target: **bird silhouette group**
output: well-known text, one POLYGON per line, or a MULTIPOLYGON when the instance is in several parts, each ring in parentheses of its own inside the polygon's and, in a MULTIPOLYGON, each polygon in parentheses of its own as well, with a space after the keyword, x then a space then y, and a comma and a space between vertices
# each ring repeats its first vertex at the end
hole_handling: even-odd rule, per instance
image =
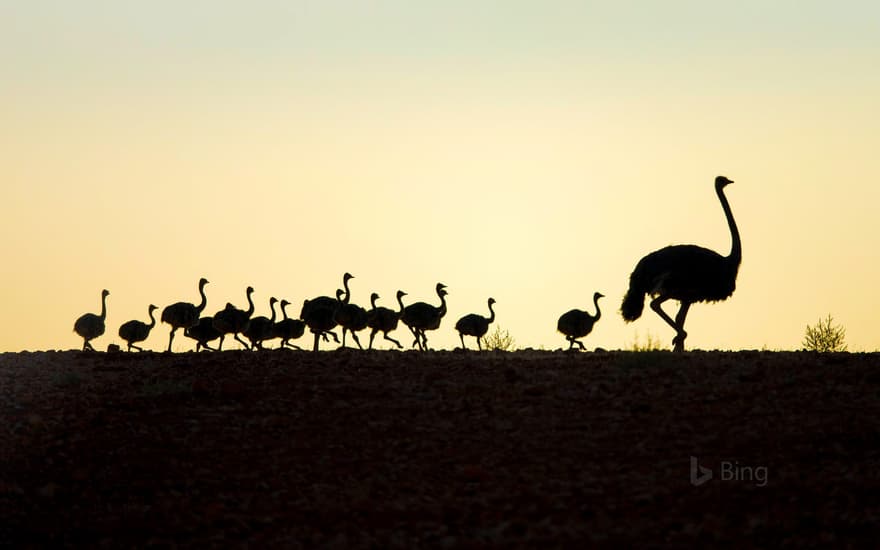
MULTIPOLYGON (((440 305, 420 302, 405 305, 402 298, 408 294, 400 289, 396 295, 398 310, 375 305, 380 295, 371 293, 369 310, 351 302, 350 282, 354 275, 344 273, 342 287, 332 296, 322 296, 305 300, 298 317, 290 317, 287 312, 290 301, 269 297, 271 317, 254 316, 253 287, 246 287, 247 310, 228 304, 212 316, 202 315, 207 303, 205 288, 209 281, 203 277, 198 281, 199 303, 178 302, 165 306, 159 319, 170 326, 167 352, 171 352, 176 332, 182 328, 185 336, 196 342, 196 350, 221 351, 225 337, 230 335, 247 349, 262 350, 266 342, 278 339, 278 348, 301 348, 290 342, 304 336, 307 327, 313 335, 313 350, 318 351, 321 339, 326 342, 331 338, 344 348, 349 332, 357 347, 363 349, 357 332, 370 328, 368 349, 372 349, 376 335, 381 332, 384 339, 402 349, 400 341, 388 335, 402 323, 413 333, 412 347, 428 351, 427 331, 437 330, 447 312, 447 286, 438 282, 435 289, 440 305), (335 330, 338 326, 342 332, 341 344, 335 330), (277 319, 276 304, 283 318, 277 319), (209 345, 217 339, 216 349, 209 345)), ((723 176, 717 176, 714 185, 731 233, 731 252, 726 256, 696 245, 671 245, 650 253, 639 261, 630 276, 628 289, 622 301, 621 314, 626 323, 641 317, 646 296, 651 296, 650 308, 675 330, 673 351, 683 351, 687 333, 684 329, 686 316, 692 303, 720 301, 732 296, 742 255, 740 236, 724 188, 734 182, 723 176), (661 307, 668 300, 676 300, 681 305, 674 319, 661 307)), ((593 296, 594 314, 578 309, 572 309, 559 316, 557 327, 569 343, 569 350, 586 348, 580 340, 590 334, 601 315, 599 300, 603 295, 596 291, 593 296)), ((74 322, 74 331, 83 338, 83 351, 93 351, 92 340, 104 334, 109 290, 101 291, 101 313, 85 313, 74 322)), ((494 298, 488 298, 489 318, 473 313, 461 317, 454 325, 466 350, 464 336, 476 337, 477 349, 482 350, 481 339, 487 334, 489 326, 495 319, 494 298)), ((157 323, 153 312, 159 308, 151 303, 148 307, 149 323, 138 320, 127 321, 119 327, 118 334, 127 345, 127 351, 143 349, 136 344, 146 340, 157 323)))

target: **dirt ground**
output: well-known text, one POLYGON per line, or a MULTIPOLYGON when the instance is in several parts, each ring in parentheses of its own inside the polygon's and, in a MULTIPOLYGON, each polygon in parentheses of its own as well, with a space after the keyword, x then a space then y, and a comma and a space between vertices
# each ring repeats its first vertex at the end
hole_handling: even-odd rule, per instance
POLYGON ((195 354, 46 352, 0 354, 0 547, 276 547, 371 548, 620 547, 875 546, 880 529, 880 355, 743 352, 636 353, 319 351, 275 351, 195 354))

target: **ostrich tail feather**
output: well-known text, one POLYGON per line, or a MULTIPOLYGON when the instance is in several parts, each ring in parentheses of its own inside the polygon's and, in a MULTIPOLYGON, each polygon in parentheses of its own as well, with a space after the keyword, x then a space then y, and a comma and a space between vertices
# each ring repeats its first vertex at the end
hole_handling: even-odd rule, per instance
POLYGON ((637 276, 638 270, 631 275, 629 288, 623 300, 621 307, 621 312, 623 319, 627 322, 634 321, 640 317, 643 311, 646 291, 640 277, 637 276))

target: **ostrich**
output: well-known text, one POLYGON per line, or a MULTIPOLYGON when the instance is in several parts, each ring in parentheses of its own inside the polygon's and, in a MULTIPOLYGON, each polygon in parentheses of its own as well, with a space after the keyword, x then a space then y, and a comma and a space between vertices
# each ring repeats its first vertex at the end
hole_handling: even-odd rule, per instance
POLYGON ((128 343, 127 352, 133 348, 139 351, 144 351, 138 346, 134 345, 135 342, 141 342, 146 340, 155 324, 154 310, 158 309, 156 305, 150 304, 148 308, 148 315, 150 319, 150 323, 148 324, 138 320, 131 320, 124 323, 119 327, 118 333, 121 338, 128 343))
POLYGON ((208 284, 208 280, 204 277, 199 280, 198 288, 201 300, 198 306, 187 302, 178 302, 165 307, 162 312, 161 317, 161 321, 171 325, 171 329, 169 337, 168 352, 172 351, 172 344, 175 333, 178 328, 182 328, 186 329, 195 326, 198 322, 200 316, 206 305, 206 296, 204 290, 205 285, 208 284))
POLYGON ((337 292, 337 299, 340 303, 335 315, 335 320, 343 329, 341 347, 345 347, 345 342, 346 332, 350 332, 359 348, 363 349, 356 332, 362 330, 367 327, 368 319, 367 311, 363 307, 349 302, 349 296, 342 298, 343 293, 348 293, 340 289, 337 292))
POLYGON ((280 308, 283 316, 282 320, 277 322, 274 327, 274 335, 281 339, 281 343, 280 348, 284 348, 290 346, 300 350, 300 347, 289 343, 289 340, 298 338, 304 335, 305 328, 305 324, 302 320, 289 318, 286 312, 286 307, 291 303, 284 299, 280 303, 280 308))
POLYGON ((583 310, 573 309, 563 314, 559 319, 557 325, 557 330, 565 335, 570 344, 569 350, 572 350, 576 343, 582 351, 586 348, 578 339, 586 336, 591 332, 594 325, 601 317, 601 313, 598 302, 599 298, 605 297, 601 293, 595 292, 593 298, 594 305, 596 309, 596 316, 591 316, 588 312, 583 310))
POLYGON ((208 345, 208 342, 218 339, 223 335, 213 327, 213 317, 207 316, 199 319, 196 325, 186 328, 184 332, 185 336, 197 341, 196 349, 197 353, 202 348, 213 351, 215 350, 208 345))
POLYGON ((101 295, 102 305, 100 315, 92 313, 86 313, 80 316, 75 322, 74 327, 74 331, 84 339, 83 351, 94 350, 90 343, 91 340, 102 335, 105 331, 106 307, 106 298, 109 294, 109 290, 103 289, 101 295))
POLYGON ((382 306, 377 307, 376 305, 379 295, 375 292, 371 294, 371 303, 372 309, 367 312, 367 326, 371 328, 370 340, 368 349, 372 349, 373 341, 376 334, 381 331, 385 339, 390 341, 397 345, 398 348, 403 348, 399 341, 388 336, 388 332, 395 330, 404 309, 402 302, 402 297, 407 294, 400 290, 397 293, 397 298, 400 305, 400 310, 396 311, 382 306))
POLYGON ((409 327, 415 337, 413 347, 417 346, 422 350, 427 350, 427 339, 425 333, 426 330, 433 330, 439 328, 440 323, 447 310, 445 296, 449 293, 445 290, 446 285, 437 282, 436 288, 436 292, 441 301, 441 305, 437 307, 424 302, 418 302, 405 307, 401 316, 401 321, 409 327))
POLYGON ((630 322, 639 318, 643 310, 645 294, 652 296, 651 308, 677 332, 673 340, 674 351, 683 351, 687 334, 684 328, 686 316, 691 305, 695 302, 710 302, 724 300, 732 295, 741 261, 741 243, 739 233, 730 207, 723 189, 733 181, 719 175, 715 180, 715 190, 725 215, 731 235, 732 243, 729 255, 723 256, 714 251, 694 245, 680 245, 668 246, 651 253, 641 259, 630 276, 629 288, 622 302, 621 312, 625 321, 630 322), (668 299, 679 300, 680 307, 674 320, 660 307, 668 299))
POLYGON ((490 313, 490 317, 486 318, 477 314, 468 314, 460 318, 454 327, 459 333, 462 345, 462 349, 467 349, 465 345, 463 336, 467 335, 476 337, 478 347, 481 351, 481 338, 487 333, 489 325, 495 320, 495 313, 492 306, 497 302, 491 296, 488 300, 488 306, 490 313))
POLYGON ((249 305, 248 310, 242 310, 237 308, 230 303, 227 303, 224 309, 215 314, 213 320, 213 326, 221 333, 220 340, 218 344, 218 351, 222 351, 222 344, 226 334, 233 334, 234 338, 247 349, 251 348, 246 342, 239 337, 239 334, 247 330, 249 325, 251 316, 254 311, 254 304, 252 298, 254 290, 252 286, 248 286, 246 290, 247 300, 249 305))
MULTIPOLYGON (((339 341, 332 329, 337 326, 336 313, 340 306, 340 301, 336 298, 328 296, 321 296, 319 297, 305 300, 301 310, 300 317, 305 323, 314 335, 314 343, 313 350, 318 352, 319 346, 319 337, 323 337, 326 342, 329 333, 338 344, 339 341)), ((348 281, 354 276, 347 272, 343 275, 343 285, 345 289, 345 294, 349 295, 348 281)))
POLYGON ((276 315, 275 309, 275 305, 278 301, 276 297, 271 297, 269 302, 271 313, 271 318, 260 316, 251 319, 247 329, 243 331, 244 336, 250 340, 251 344, 251 349, 263 349, 262 345, 263 341, 274 337, 274 331, 276 315))

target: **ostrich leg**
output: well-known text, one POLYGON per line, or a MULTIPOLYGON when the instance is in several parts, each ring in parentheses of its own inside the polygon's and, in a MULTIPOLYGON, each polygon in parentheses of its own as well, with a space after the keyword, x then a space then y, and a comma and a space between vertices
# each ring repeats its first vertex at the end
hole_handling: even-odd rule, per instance
POLYGON ((684 326, 685 320, 690 306, 690 302, 682 302, 679 311, 676 316, 675 321, 677 328, 677 335, 673 340, 674 347, 673 351, 677 351, 679 352, 684 351, 684 342, 687 336, 684 326))

